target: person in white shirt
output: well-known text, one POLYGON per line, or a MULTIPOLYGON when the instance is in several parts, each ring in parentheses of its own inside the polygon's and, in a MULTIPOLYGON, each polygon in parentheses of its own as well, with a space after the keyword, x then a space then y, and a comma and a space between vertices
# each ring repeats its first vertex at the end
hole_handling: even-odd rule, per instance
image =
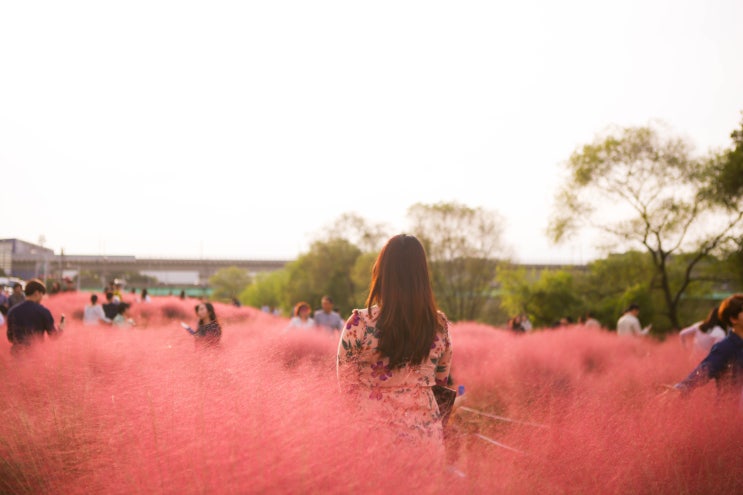
POLYGON ((113 326, 121 328, 129 328, 134 327, 136 323, 133 319, 129 317, 128 311, 130 307, 130 304, 125 302, 120 302, 118 308, 118 314, 113 318, 112 323, 113 326))
POLYGON ((83 321, 84 325, 97 325, 101 323, 111 324, 111 320, 105 316, 105 314, 102 305, 97 304, 98 298, 97 294, 92 294, 90 299, 91 303, 84 308, 83 321))
POLYGON ((649 325, 644 328, 641 327, 639 319, 639 315, 640 309, 638 304, 632 303, 618 320, 617 325, 617 335, 628 335, 632 336, 637 335, 647 335, 653 325, 649 325))
POLYGON ((727 334, 719 317, 718 312, 719 306, 715 306, 710 312, 705 320, 697 322, 682 330, 679 335, 682 344, 685 348, 689 348, 689 342, 693 340, 693 346, 691 354, 696 357, 706 355, 710 350, 712 346, 725 338, 727 334))
POLYGON ((304 329, 309 328, 314 328, 316 325, 314 319, 310 317, 311 309, 310 305, 305 302, 300 302, 295 305, 294 311, 294 315, 291 319, 288 325, 287 329, 296 328, 300 328, 304 329))
POLYGON ((524 313, 522 313, 521 318, 521 325, 524 331, 525 332, 529 332, 532 330, 533 326, 528 316, 524 313))
POLYGON ((601 323, 596 319, 594 314, 590 311, 586 312, 583 320, 583 324, 586 328, 595 329, 601 329, 602 327, 601 323))

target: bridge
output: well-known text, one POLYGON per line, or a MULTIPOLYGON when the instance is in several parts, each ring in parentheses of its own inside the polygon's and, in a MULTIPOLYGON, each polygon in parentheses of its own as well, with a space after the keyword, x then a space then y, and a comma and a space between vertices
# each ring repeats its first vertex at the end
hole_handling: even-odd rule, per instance
POLYGON ((65 276, 83 278, 82 284, 88 286, 92 278, 95 285, 127 274, 139 274, 157 279, 162 284, 180 286, 184 285, 205 286, 209 278, 222 268, 235 267, 243 269, 253 276, 257 274, 271 272, 282 268, 291 260, 210 259, 138 258, 134 256, 68 255, 45 253, 41 256, 34 254, 19 253, 12 256, 11 275, 24 279, 39 277, 61 278, 65 276))

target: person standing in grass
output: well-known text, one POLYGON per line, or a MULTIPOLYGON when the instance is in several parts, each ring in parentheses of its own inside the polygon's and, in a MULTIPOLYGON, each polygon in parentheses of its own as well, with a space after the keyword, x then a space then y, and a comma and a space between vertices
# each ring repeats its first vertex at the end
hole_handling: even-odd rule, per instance
POLYGON ((711 379, 715 379, 718 387, 718 392, 724 392, 729 390, 736 394, 740 394, 743 386, 743 294, 735 294, 722 301, 719 307, 718 314, 722 326, 730 329, 728 335, 721 341, 713 345, 709 353, 693 371, 682 381, 674 385, 675 389, 686 395, 696 388, 705 384, 711 379))
POLYGON ((432 390, 433 384, 446 385, 449 377, 452 355, 452 348, 447 317, 437 307, 432 288, 424 248, 416 237, 402 234, 391 238, 380 252, 373 267, 370 290, 365 309, 354 309, 342 330, 337 355, 337 376, 341 388, 356 405, 402 437, 418 442, 432 441, 437 447, 443 448, 443 429, 440 412, 432 390))
POLYGON ((8 313, 7 324, 7 338, 12 345, 11 352, 15 355, 30 347, 34 342, 43 340, 45 333, 52 337, 60 336, 65 326, 63 314, 59 327, 55 326, 54 320, 50 311, 40 303, 46 293, 46 286, 39 279, 32 279, 25 285, 25 300, 11 307, 8 313))
POLYGON ((90 298, 90 304, 85 306, 83 316, 83 323, 86 325, 97 325, 101 323, 111 324, 111 319, 107 318, 104 312, 102 305, 98 304, 98 297, 96 294, 92 294, 90 298))
POLYGON ((5 289, 5 285, 0 284, 0 315, 6 316, 9 308, 9 298, 6 294, 5 289))
POLYGON ((208 302, 204 302, 195 306, 195 311, 198 318, 197 330, 194 330, 189 327, 184 328, 195 337, 197 346, 214 346, 218 345, 222 334, 222 329, 216 315, 215 310, 212 304, 208 302))
POLYGON ((327 295, 321 298, 321 308, 314 312, 314 320, 316 325, 326 329, 331 332, 340 331, 344 323, 339 313, 334 310, 334 300, 329 296, 327 295))
POLYGON ((723 340, 726 336, 726 332, 719 318, 719 306, 714 306, 710 311, 705 320, 697 322, 690 326, 680 331, 679 337, 683 346, 688 348, 688 342, 693 341, 692 355, 703 356, 707 354, 713 345, 723 340))
POLYGON ((629 306, 618 320, 616 330, 618 335, 627 336, 632 336, 647 335, 652 327, 652 323, 644 328, 641 328, 639 318, 640 308, 638 304, 632 302, 629 306))
POLYGON ((16 305, 24 301, 26 297, 23 288, 21 284, 16 281, 13 285, 11 294, 9 297, 9 309, 16 305))
POLYGON ((316 328, 315 320, 311 316, 311 306, 306 302, 303 301, 296 304, 293 312, 294 316, 290 320, 286 330, 295 328, 306 329, 316 328))
POLYGON ((113 318, 112 323, 113 326, 121 328, 130 328, 136 325, 134 320, 129 316, 128 311, 130 307, 130 304, 125 302, 120 302, 118 305, 118 311, 117 315, 113 318))
POLYGON ((118 315, 119 311, 119 301, 115 301, 115 297, 113 291, 107 291, 105 295, 107 302, 102 305, 102 307, 104 314, 107 319, 112 320, 118 315))

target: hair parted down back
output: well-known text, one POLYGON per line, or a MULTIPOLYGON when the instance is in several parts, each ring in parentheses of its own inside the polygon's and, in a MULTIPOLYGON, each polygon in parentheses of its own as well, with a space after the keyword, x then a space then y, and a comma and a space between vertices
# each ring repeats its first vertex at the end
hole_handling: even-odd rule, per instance
POLYGON ((369 294, 366 304, 370 314, 372 305, 377 305, 379 312, 375 325, 380 331, 378 352, 389 360, 389 367, 394 368, 401 367, 407 364, 418 365, 428 358, 436 334, 443 326, 436 304, 431 284, 425 251, 417 237, 401 234, 391 238, 381 250, 373 267, 369 294))

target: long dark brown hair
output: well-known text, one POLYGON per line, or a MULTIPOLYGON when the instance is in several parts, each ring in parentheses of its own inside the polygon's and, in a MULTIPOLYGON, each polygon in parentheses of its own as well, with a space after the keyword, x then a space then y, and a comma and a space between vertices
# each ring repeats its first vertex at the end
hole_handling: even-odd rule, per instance
POLYGON ((206 324, 212 321, 217 321, 217 317, 212 303, 208 302, 202 302, 204 303, 197 304, 194 309, 198 317, 198 310, 199 306, 203 304, 207 310, 208 313, 209 321, 204 321, 201 319, 199 319, 199 324, 206 324))
POLYGON ((436 333, 443 325, 438 312, 431 284, 425 251, 417 237, 401 234, 391 238, 381 250, 373 267, 369 295, 366 303, 369 314, 373 305, 377 304, 379 313, 375 324, 380 333, 378 349, 381 355, 388 358, 390 368, 398 368, 407 364, 418 365, 428 358, 436 333))
POLYGON ((717 326, 722 327, 724 326, 719 317, 719 305, 712 308, 707 317, 699 326, 699 329, 704 332, 708 332, 717 326))

